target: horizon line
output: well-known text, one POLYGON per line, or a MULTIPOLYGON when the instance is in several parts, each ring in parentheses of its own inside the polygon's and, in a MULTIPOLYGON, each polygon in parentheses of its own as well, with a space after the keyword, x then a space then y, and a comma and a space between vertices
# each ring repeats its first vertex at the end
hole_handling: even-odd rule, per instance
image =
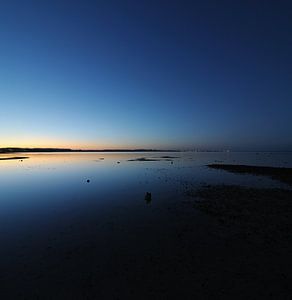
POLYGON ((119 148, 91 149, 78 149, 66 148, 44 147, 1 147, 0 149, 0 153, 5 153, 26 152, 178 152, 182 151, 178 149, 163 149, 141 148, 119 148))
POLYGON ((45 153, 54 152, 222 152, 226 153, 233 152, 286 152, 292 152, 292 150, 259 150, 229 149, 225 148, 221 149, 203 148, 176 149, 170 149, 136 148, 115 148, 93 149, 78 149, 66 148, 44 147, 0 147, 0 154, 18 153, 29 152, 41 152, 45 153))

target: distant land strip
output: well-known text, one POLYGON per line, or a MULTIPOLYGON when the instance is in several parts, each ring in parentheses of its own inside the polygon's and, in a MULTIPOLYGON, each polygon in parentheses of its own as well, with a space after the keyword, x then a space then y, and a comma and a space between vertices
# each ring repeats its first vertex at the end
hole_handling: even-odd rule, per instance
POLYGON ((27 159, 30 157, 3 157, 5 158, 1 157, 0 160, 20 160, 27 159))
POLYGON ((8 148, 0 148, 0 153, 6 154, 9 153, 14 153, 35 152, 180 152, 180 150, 174 150, 166 149, 162 150, 156 149, 103 149, 99 150, 95 149, 88 150, 60 148, 22 148, 10 147, 8 148))

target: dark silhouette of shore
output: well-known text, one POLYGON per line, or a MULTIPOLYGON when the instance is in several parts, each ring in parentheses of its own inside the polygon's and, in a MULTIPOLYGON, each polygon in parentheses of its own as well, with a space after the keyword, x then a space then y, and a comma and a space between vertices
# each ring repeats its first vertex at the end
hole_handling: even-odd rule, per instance
POLYGON ((10 157, 0 158, 0 160, 21 160, 30 158, 29 157, 15 156, 17 157, 10 157))
POLYGON ((25 148, 11 147, 8 147, 4 148, 0 148, 0 154, 3 153, 3 154, 12 153, 36 152, 180 152, 179 150, 165 149, 96 149, 84 150, 80 149, 60 148, 25 148))

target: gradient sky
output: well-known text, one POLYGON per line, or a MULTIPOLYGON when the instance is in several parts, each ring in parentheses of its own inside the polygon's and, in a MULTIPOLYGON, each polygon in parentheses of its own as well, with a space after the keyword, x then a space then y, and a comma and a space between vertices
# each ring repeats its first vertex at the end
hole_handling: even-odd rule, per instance
POLYGON ((191 148, 195 147, 208 148, 279 150, 292 150, 292 1, 168 1, 112 1, 79 1, 1 0, 0 5, 0 147, 13 146, 45 146, 91 148, 191 148))

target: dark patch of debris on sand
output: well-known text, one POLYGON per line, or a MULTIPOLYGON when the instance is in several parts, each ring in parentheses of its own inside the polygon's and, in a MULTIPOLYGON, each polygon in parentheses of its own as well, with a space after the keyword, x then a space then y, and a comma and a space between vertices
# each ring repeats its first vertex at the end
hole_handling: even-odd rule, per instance
POLYGON ((142 162, 149 161, 173 161, 171 160, 179 157, 166 156, 162 156, 160 157, 156 157, 150 158, 144 157, 132 159, 127 160, 130 161, 138 161, 142 162))
POLYGON ((130 159, 127 161, 138 161, 142 162, 149 161, 160 161, 160 159, 147 158, 143 157, 142 158, 130 159))
POLYGON ((255 166, 245 165, 222 164, 221 164, 209 164, 208 167, 210 168, 223 170, 235 173, 248 174, 256 175, 267 176, 285 183, 292 184, 292 168, 280 167, 255 166))
POLYGON ((281 189, 257 188, 250 188, 233 185, 216 185, 212 186, 204 186, 196 190, 188 192, 188 195, 196 198, 194 206, 200 210, 214 217, 223 225, 232 228, 236 234, 245 238, 254 238, 260 242, 267 243, 282 242, 292 244, 292 238, 291 234, 292 230, 292 190, 281 189))

